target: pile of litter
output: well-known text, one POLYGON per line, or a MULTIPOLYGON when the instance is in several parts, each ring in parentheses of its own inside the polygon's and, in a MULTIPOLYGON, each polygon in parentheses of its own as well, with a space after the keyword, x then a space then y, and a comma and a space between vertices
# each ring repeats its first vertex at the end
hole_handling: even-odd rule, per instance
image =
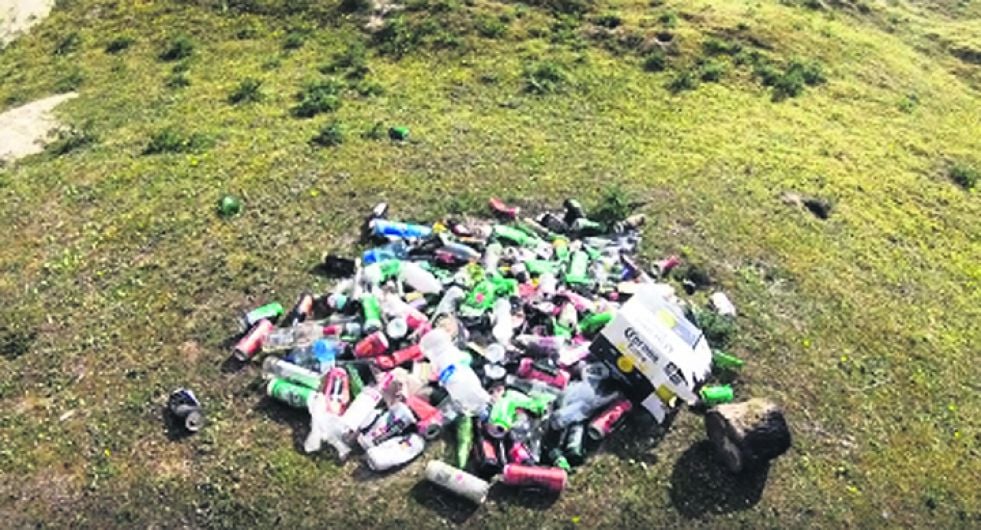
MULTIPOLYGON (((309 453, 330 445, 342 460, 360 449, 368 466, 378 471, 396 468, 420 456, 427 442, 449 431, 458 447, 453 465, 434 460, 426 468, 426 478, 474 502, 483 503, 493 477, 508 485, 560 491, 566 487, 568 472, 631 414, 649 414, 662 423, 682 404, 711 406, 733 400, 731 386, 706 384, 714 366, 737 370, 743 362, 723 352, 712 351, 692 312, 699 310, 678 297, 665 275, 681 261, 672 255, 645 271, 634 259, 645 217, 637 214, 607 227, 590 219, 576 200, 566 200, 563 210, 531 218, 495 199, 490 205, 498 220, 445 219, 430 226, 388 221, 386 204, 377 205, 366 222, 366 235, 380 243, 355 260, 328 254, 322 266, 341 280, 323 296, 303 293, 290 312, 274 302, 245 313, 235 356, 246 362, 261 355, 267 395, 288 405, 309 410, 312 428, 304 446, 309 453)), ((736 311, 724 293, 714 293, 710 304, 718 318, 731 319, 736 311)))

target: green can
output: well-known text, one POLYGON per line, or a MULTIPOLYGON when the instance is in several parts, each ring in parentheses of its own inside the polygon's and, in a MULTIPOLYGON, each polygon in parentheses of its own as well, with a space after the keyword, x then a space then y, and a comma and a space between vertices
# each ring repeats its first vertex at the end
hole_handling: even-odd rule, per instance
POLYGON ((242 206, 241 202, 237 197, 230 195, 224 195, 219 201, 217 207, 219 214, 223 217, 230 217, 240 213, 242 206))
POLYGON ((281 304, 277 302, 272 302, 252 310, 245 314, 241 321, 244 329, 249 329, 262 319, 266 319, 274 323, 285 314, 285 310, 281 304))
POLYGON ((559 268, 557 263, 549 260, 539 259, 534 259, 532 260, 526 260, 524 263, 529 273, 534 276, 540 276, 541 274, 548 273, 556 274, 559 268))
POLYGON ((283 379, 278 378, 274 378, 267 384, 267 395, 277 400, 296 408, 307 408, 307 402, 315 390, 301 385, 295 384, 283 379))
POLYGON ((473 424, 473 420, 471 416, 466 414, 462 414, 457 421, 457 467, 460 469, 465 469, 472 450, 474 441, 473 424))
POLYGON ((583 318, 579 323, 579 327, 582 332, 588 335, 594 334, 598 332, 609 323, 613 318, 615 314, 611 311, 604 311, 606 312, 593 313, 583 318))
POLYGON ((745 361, 728 353, 721 350, 713 350, 712 354, 713 364, 719 368, 729 370, 737 370, 741 368, 745 365, 745 361))
POLYGON ((704 387, 700 391, 700 395, 704 403, 709 406, 711 406, 732 402, 734 398, 733 388, 729 385, 713 385, 704 387))
POLYGON ((568 339, 572 338, 574 330, 561 324, 558 320, 559 319, 551 318, 553 333, 554 336, 568 339))
POLYGON ((494 235, 498 238, 507 240, 521 246, 529 246, 537 239, 518 229, 505 225, 495 225, 493 228, 494 235))
POLYGON ((365 384, 361 376, 360 372, 355 364, 349 364, 344 367, 349 379, 349 387, 351 398, 352 400, 358 396, 364 388, 365 384))
POLYGON ((585 284, 589 282, 588 272, 589 256, 585 251, 580 250, 572 253, 568 268, 564 278, 567 283, 572 284, 585 284))
POLYGON ((409 135, 409 128, 404 126, 394 126, 389 129, 388 133, 390 139, 400 141, 404 141, 408 139, 409 135))
POLYGON ((366 335, 374 331, 381 329, 382 324, 381 317, 381 310, 378 298, 372 294, 367 294, 362 297, 361 302, 364 321, 363 328, 366 335))

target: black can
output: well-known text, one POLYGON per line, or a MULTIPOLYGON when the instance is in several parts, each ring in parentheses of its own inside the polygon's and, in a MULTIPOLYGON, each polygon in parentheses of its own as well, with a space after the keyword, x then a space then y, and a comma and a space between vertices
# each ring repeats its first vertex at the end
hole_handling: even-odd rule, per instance
POLYGON ((192 391, 183 387, 174 391, 170 396, 168 400, 168 410, 170 414, 183 421, 183 425, 186 430, 193 433, 198 431, 204 426, 205 420, 201 404, 192 391))
POLYGON ((583 463, 585 459, 585 443, 586 429, 584 423, 574 423, 566 429, 563 442, 563 452, 571 465, 579 465, 583 463))

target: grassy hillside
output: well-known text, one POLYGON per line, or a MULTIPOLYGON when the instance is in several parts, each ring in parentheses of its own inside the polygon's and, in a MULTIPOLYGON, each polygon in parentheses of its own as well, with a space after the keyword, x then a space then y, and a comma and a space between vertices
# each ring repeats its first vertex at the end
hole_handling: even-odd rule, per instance
POLYGON ((0 513, 11 526, 271 526, 434 527, 457 521, 473 527, 842 527, 977 527, 981 522, 977 355, 981 341, 981 199, 969 183, 981 168, 981 5, 966 0, 550 1, 411 0, 374 35, 361 30, 369 15, 361 2, 213 2, 64 0, 34 32, 0 51, 0 110, 56 92, 78 89, 80 96, 59 110, 72 130, 45 153, 0 168, 0 446, 0 513), (733 480, 712 465, 698 416, 685 412, 661 440, 632 427, 574 474, 569 490, 556 500, 502 490, 478 511, 418 483, 426 457, 397 474, 382 476, 298 451, 306 417, 261 398, 254 369, 223 371, 236 312, 274 298, 288 304, 302 287, 330 285, 308 271, 324 250, 355 251, 353 225, 380 199, 405 219, 433 220, 448 210, 482 210, 487 197, 499 195, 531 208, 576 196, 593 206, 615 184, 647 205, 644 254, 651 259, 673 252, 704 268, 741 310, 732 351, 751 363, 735 383, 738 396, 771 396, 785 405, 795 437, 795 447, 762 476, 733 480), (195 438, 167 440, 159 407, 177 386, 193 387, 206 404, 211 424, 195 438), (826 199, 834 205, 826 221, 785 200, 787 192, 826 199), (244 214, 227 222, 214 215, 214 204, 225 191, 245 197, 244 214), (395 124, 411 127, 411 141, 397 144, 377 134, 395 124))

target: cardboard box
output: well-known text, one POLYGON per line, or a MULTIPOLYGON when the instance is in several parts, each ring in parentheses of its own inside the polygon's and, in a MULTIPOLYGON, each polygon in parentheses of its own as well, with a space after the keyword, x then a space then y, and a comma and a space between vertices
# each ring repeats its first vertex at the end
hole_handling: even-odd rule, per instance
POLYGON ((692 405, 698 400, 697 389, 707 378, 711 369, 711 352, 701 330, 685 318, 681 310, 662 296, 654 285, 644 286, 619 309, 614 319, 602 329, 591 345, 593 355, 610 366, 612 375, 621 382, 628 397, 645 408, 660 422, 664 420, 668 412, 677 405, 677 397, 692 405))

